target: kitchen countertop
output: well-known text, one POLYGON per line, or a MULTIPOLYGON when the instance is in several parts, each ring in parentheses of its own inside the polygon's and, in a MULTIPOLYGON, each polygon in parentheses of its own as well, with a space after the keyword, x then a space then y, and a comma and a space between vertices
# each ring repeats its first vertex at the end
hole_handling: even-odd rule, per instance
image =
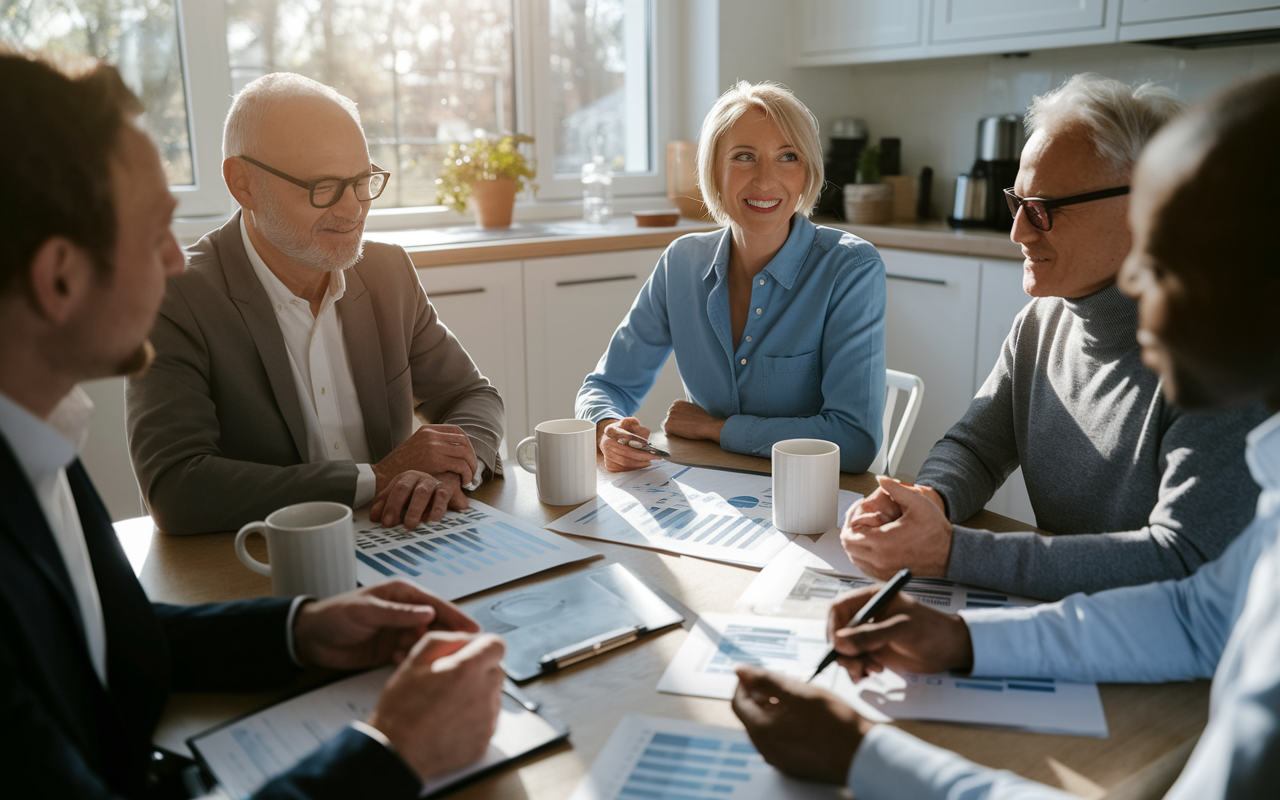
MULTIPOLYGON (((630 215, 621 216, 603 224, 590 223, 580 220, 516 223, 508 229, 486 230, 470 225, 400 231, 366 232, 366 239, 398 244, 406 248, 415 267, 419 268, 650 248, 664 248, 677 238, 688 233, 717 229, 714 223, 682 218, 674 227, 640 228, 630 215)), ((814 222, 852 232, 878 247, 917 250, 970 257, 1022 260, 1020 247, 1002 233, 982 230, 952 230, 944 222, 896 223, 881 225, 857 225, 819 217, 814 222)))

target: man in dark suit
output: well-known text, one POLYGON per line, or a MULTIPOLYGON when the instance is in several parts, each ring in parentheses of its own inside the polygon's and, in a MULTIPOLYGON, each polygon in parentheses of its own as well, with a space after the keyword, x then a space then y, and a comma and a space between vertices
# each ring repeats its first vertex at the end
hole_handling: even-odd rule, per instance
POLYGON ((155 776, 150 740, 170 690, 246 689, 287 683, 305 664, 346 670, 399 662, 372 716, 353 725, 262 790, 260 797, 415 797, 424 781, 482 756, 496 724, 502 680, 502 640, 483 634, 455 607, 406 584, 379 586, 320 601, 284 598, 190 607, 150 604, 122 552, 104 508, 76 456, 91 410, 77 382, 146 368, 152 352, 147 340, 169 277, 183 271, 183 256, 169 229, 174 204, 155 147, 134 122, 142 108, 112 68, 98 65, 72 75, 34 58, 0 53, 0 116, 10 121, 0 129, 0 201, 5 229, 0 241, 0 508, 0 761, 6 797, 181 797, 181 787, 155 776))
POLYGON ((224 180, 241 210, 191 248, 187 272, 170 281, 152 337, 157 354, 154 368, 127 381, 126 398, 130 452, 147 505, 161 530, 174 535, 236 529, 287 504, 327 499, 360 508, 371 503, 374 517, 386 525, 413 525, 468 506, 464 491, 502 472, 498 451, 505 420, 502 400, 431 305, 403 247, 362 240, 366 215, 390 176, 371 163, 356 105, 331 88, 297 74, 272 72, 246 85, 233 100, 224 131, 224 180), (433 424, 418 426, 415 414, 433 424))

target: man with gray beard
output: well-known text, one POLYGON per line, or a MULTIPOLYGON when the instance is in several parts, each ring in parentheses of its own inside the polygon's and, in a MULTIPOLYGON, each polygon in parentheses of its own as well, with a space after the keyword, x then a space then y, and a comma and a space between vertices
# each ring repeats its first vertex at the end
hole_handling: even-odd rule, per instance
POLYGON ((136 475, 158 528, 174 535, 231 530, 291 503, 325 499, 360 507, 372 502, 371 516, 386 525, 411 525, 468 506, 463 491, 502 471, 497 451, 503 432, 503 404, 497 392, 437 315, 402 247, 362 241, 365 215, 391 175, 371 162, 356 105, 329 87, 298 75, 277 72, 255 80, 234 97, 223 134, 223 177, 240 208, 226 224, 188 249, 188 270, 170 280, 152 339, 157 353, 153 368, 128 380, 126 394, 129 443, 136 475), (415 413, 432 424, 418 426, 415 413))

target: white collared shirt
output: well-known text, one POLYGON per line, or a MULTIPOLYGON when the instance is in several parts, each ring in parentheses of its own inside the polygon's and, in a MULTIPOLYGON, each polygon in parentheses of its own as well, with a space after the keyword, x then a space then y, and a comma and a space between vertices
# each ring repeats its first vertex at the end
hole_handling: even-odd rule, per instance
POLYGON ((245 251, 272 305, 285 343, 297 389, 308 443, 307 460, 312 463, 329 460, 355 462, 359 472, 352 507, 358 508, 371 502, 376 492, 376 478, 370 465, 371 453, 336 303, 345 293, 345 271, 331 272, 328 287, 318 314, 313 316, 309 302, 293 294, 264 262, 252 244, 242 214, 240 226, 245 251))
POLYGON ((31 484, 62 557, 79 607, 91 663, 103 686, 107 687, 105 626, 101 603, 78 512, 65 471, 75 460, 88 435, 89 421, 93 406, 87 394, 78 386, 58 404, 47 420, 42 420, 0 393, 0 429, 31 484))

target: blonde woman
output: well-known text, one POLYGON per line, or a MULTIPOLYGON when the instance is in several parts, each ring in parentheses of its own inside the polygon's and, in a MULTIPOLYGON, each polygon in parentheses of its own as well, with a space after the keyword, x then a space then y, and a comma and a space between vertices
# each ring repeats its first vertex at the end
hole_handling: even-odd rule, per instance
POLYGON ((791 438, 821 438, 839 444, 842 471, 864 472, 879 449, 885 389, 885 278, 882 260, 871 244, 843 231, 815 226, 809 219, 824 179, 816 118, 789 90, 777 84, 740 82, 721 96, 703 123, 697 158, 699 180, 708 209, 724 230, 683 236, 669 246, 577 396, 576 416, 596 422, 599 446, 611 472, 644 467, 654 456, 626 443, 651 434, 634 416, 673 349, 688 398, 672 404, 663 427, 669 434, 718 442, 725 450, 768 457, 775 442, 791 438))

